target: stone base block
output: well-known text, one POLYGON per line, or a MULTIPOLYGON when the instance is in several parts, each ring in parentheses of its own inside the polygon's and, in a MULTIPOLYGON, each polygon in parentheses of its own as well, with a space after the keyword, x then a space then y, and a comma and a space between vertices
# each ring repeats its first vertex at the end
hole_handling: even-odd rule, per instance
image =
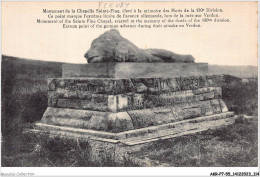
POLYGON ((181 104, 183 105, 201 101, 216 99, 220 99, 222 94, 221 87, 206 87, 193 90, 180 91, 157 94, 141 93, 135 93, 131 92, 123 94, 114 95, 102 94, 97 94, 85 93, 81 91, 69 91, 64 89, 60 89, 57 91, 48 91, 48 106, 51 107, 65 108, 80 109, 96 111, 111 112, 119 112, 139 109, 143 109, 156 107, 169 106, 176 106, 181 104))
POLYGON ((36 123, 36 129, 40 130, 42 133, 46 133, 55 136, 61 136, 74 138, 79 139, 83 139, 103 142, 117 144, 132 146, 151 142, 156 141, 160 139, 166 139, 202 131, 228 125, 234 123, 236 117, 233 112, 227 112, 223 113, 207 116, 199 117, 191 119, 170 123, 155 126, 151 126, 143 128, 116 133, 92 130, 88 129, 84 129, 62 126, 51 125, 42 123, 36 123))
POLYGON ((112 78, 145 78, 150 77, 148 78, 155 77, 153 78, 164 77, 189 76, 207 75, 208 71, 208 63, 147 63, 126 62, 122 63, 100 63, 78 64, 64 64, 62 70, 62 78, 69 77, 79 77, 112 78))
POLYGON ((227 109, 222 99, 211 99, 213 100, 199 101, 182 104, 179 104, 175 106, 166 106, 158 107, 136 110, 132 110, 120 112, 105 112, 88 110, 76 109, 62 108, 48 107, 43 116, 41 123, 46 124, 60 126, 72 127, 76 128, 97 130, 101 131, 110 132, 120 132, 152 126, 160 125, 180 121, 197 117, 211 115, 220 113, 227 112, 227 109))

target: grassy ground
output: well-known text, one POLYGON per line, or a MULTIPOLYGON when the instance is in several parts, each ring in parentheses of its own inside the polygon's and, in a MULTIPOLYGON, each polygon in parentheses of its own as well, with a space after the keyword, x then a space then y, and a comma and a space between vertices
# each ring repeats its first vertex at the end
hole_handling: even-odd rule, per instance
POLYGON ((210 130, 192 135, 188 135, 172 139, 164 140, 159 141, 149 146, 145 147, 140 151, 130 154, 130 158, 126 158, 120 163, 112 156, 107 152, 100 161, 94 163, 88 160, 90 156, 91 148, 88 142, 84 142, 66 139, 52 138, 45 136, 23 134, 18 137, 23 144, 18 151, 6 152, 2 150, 2 166, 33 167, 43 166, 48 167, 70 167, 123 166, 160 166, 183 167, 256 167, 257 165, 258 146, 257 137, 257 118, 255 117, 249 120, 241 116, 235 123, 235 124, 215 130, 210 130))
POLYGON ((257 142, 257 118, 250 121, 242 117, 237 120, 235 124, 215 130, 210 130, 193 135, 189 135, 167 140, 160 141, 151 146, 145 148, 141 151, 133 154, 135 156, 148 161, 150 166, 163 166, 186 167, 248 167, 257 166, 258 143, 257 142))
POLYGON ((1 102, 2 100, 1 109, 1 131, 4 141, 2 144, 2 148, 11 153, 19 151, 20 147, 24 146, 22 141, 20 141, 20 136, 23 128, 25 124, 34 122, 41 119, 42 116, 47 107, 47 78, 56 77, 61 77, 61 63, 51 62, 45 62, 32 60, 20 59, 12 57, 6 56, 2 56, 1 77, 2 75, 1 88, 1 102))
POLYGON ((2 162, 1 166, 16 166, 20 167, 27 166, 184 166, 257 166, 257 82, 242 83, 238 80, 224 83, 222 87, 223 93, 223 98, 229 109, 237 114, 244 115, 251 115, 256 118, 249 120, 242 117, 233 125, 216 130, 211 130, 193 135, 189 135, 169 140, 160 141, 148 147, 146 147, 140 152, 131 154, 131 158, 126 158, 120 164, 109 154, 103 157, 102 162, 96 163, 88 161, 91 149, 88 142, 76 142, 57 138, 53 139, 45 137, 40 138, 36 135, 22 134, 22 130, 41 118, 47 106, 46 78, 61 76, 61 63, 54 63, 16 59, 11 57, 3 56, 2 61, 2 110, 1 115, 2 141, 1 145, 2 153, 2 162))
POLYGON ((222 96, 230 111, 234 111, 237 114, 242 114, 258 116, 258 84, 256 79, 256 81, 252 81, 245 83, 238 80, 234 81, 228 81, 223 83, 222 88, 222 96))

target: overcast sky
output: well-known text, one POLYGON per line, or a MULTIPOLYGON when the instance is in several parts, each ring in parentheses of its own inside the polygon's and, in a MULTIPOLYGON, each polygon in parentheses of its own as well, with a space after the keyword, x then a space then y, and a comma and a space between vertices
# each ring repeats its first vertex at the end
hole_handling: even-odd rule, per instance
MULTIPOLYGON (((140 48, 159 48, 169 50, 181 54, 190 54, 194 56, 196 62, 206 62, 210 64, 229 65, 257 65, 257 2, 174 2, 161 3, 152 2, 131 2, 128 8, 137 8, 141 9, 156 8, 180 8, 215 7, 222 8, 225 12, 221 14, 230 19, 232 23, 216 23, 208 24, 201 28, 186 28, 182 29, 178 28, 166 29, 118 29, 123 37, 128 39, 140 48)), ((37 24, 36 19, 45 17, 47 15, 42 13, 42 9, 73 9, 83 9, 98 8, 98 2, 8 2, 2 2, 2 54, 24 58, 51 61, 58 61, 74 63, 86 63, 86 59, 84 58, 84 54, 90 47, 92 40, 96 38, 108 29, 65 29, 59 24, 37 24)))

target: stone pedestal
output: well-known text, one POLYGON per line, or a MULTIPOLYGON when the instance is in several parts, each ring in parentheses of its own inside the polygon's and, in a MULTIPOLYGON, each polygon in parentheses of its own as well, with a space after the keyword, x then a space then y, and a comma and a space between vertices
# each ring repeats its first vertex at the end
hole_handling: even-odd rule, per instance
POLYGON ((93 140, 112 143, 119 143, 130 146, 154 141, 165 138, 169 138, 225 125, 232 123, 234 119, 232 111, 230 113, 222 99, 221 83, 222 79, 222 75, 207 75, 207 64, 201 64, 149 63, 95 63, 97 64, 77 65, 63 65, 63 78, 56 78, 48 79, 48 107, 43 116, 42 121, 35 125, 43 131, 53 134, 93 140), (150 72, 151 77, 148 76, 150 72))
POLYGON ((78 65, 72 64, 64 64, 62 70, 62 78, 75 77, 84 77, 105 78, 163 78, 168 78, 180 76, 198 76, 207 74, 208 70, 208 63, 137 63, 123 62, 121 63, 101 63, 79 64, 78 65))

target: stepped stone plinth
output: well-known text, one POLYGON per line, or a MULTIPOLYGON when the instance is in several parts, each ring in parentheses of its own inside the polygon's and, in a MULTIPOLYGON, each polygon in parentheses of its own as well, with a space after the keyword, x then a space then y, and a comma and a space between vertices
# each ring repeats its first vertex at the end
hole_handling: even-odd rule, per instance
POLYGON ((52 78, 48 79, 48 107, 43 116, 41 122, 35 125, 41 130, 56 135, 87 139, 111 143, 121 143, 127 145, 135 145, 196 132, 231 124, 234 120, 234 114, 229 112, 222 98, 222 91, 221 87, 222 75, 207 75, 207 64, 203 63, 124 63, 94 63, 82 65, 72 64, 63 65, 63 69, 62 78, 52 78))

